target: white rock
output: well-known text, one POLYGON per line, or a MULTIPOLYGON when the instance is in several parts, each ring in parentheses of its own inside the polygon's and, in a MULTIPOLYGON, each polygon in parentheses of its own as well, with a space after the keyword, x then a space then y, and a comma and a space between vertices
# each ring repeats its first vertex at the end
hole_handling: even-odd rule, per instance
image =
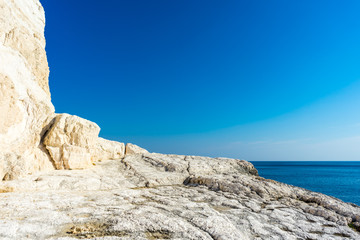
POLYGON ((38 0, 0 0, 0 156, 2 163, 0 174, 0 180, 6 175, 12 178, 41 170, 48 170, 54 168, 49 160, 40 142, 43 131, 51 119, 54 112, 54 108, 51 102, 48 83, 48 77, 49 71, 46 57, 44 32, 45 20, 43 8, 38 0), (13 161, 9 158, 9 154, 14 156, 17 160, 13 161))
POLYGON ((184 160, 185 156, 170 155, 160 154, 153 154, 145 153, 144 155, 138 154, 134 154, 126 155, 123 161, 131 170, 135 172, 138 178, 140 186, 145 186, 152 187, 161 185, 182 184, 189 176, 187 169, 188 163, 184 160))
POLYGON ((193 176, 201 176, 221 174, 230 174, 249 173, 254 175, 258 175, 257 171, 252 164, 246 161, 242 160, 226 158, 213 158, 197 156, 187 156, 186 159, 189 163, 189 169, 188 167, 189 173, 193 176))
POLYGON ((96 148, 97 154, 97 158, 98 160, 117 159, 122 159, 125 155, 125 147, 124 143, 122 143, 114 141, 107 140, 99 137, 97 140, 97 150, 96 148))
POLYGON ((43 142, 46 146, 59 147, 65 144, 88 148, 95 146, 97 144, 97 140, 100 129, 97 124, 87 120, 74 115, 64 114, 57 114, 52 125, 46 134, 43 142))
POLYGON ((251 163, 236 159, 154 154, 132 144, 126 144, 124 158, 124 144, 98 138, 100 129, 96 124, 81 118, 65 114, 55 116, 48 88, 48 70, 45 51, 44 26, 45 20, 43 10, 38 0, 0 0, 0 179, 13 181, 0 181, 0 239, 7 239, 140 239, 360 239, 360 234, 347 225, 360 226, 360 207, 343 202, 335 198, 259 177, 256 170, 251 163), (15 178, 26 173, 35 173, 19 179, 15 178), (71 171, 50 169, 74 169, 71 171), (117 161, 105 159, 122 159, 117 161), (94 162, 99 159, 105 161, 94 162))
POLYGON ((98 136, 100 129, 97 124, 94 123, 79 117, 67 114, 58 114, 53 121, 52 125, 45 135, 43 142, 50 154, 54 162, 56 169, 82 169, 90 167, 93 161, 96 161, 98 157, 96 152, 98 136))
POLYGON ((148 153, 148 151, 147 150, 140 147, 136 145, 131 143, 127 143, 125 149, 125 154, 128 155, 141 154, 148 153))
POLYGON ((87 148, 77 146, 69 145, 64 144, 62 147, 62 159, 64 166, 65 169, 73 170, 74 169, 86 169, 92 167, 92 156, 90 152, 87 148))
POLYGON ((0 194, 0 239, 77 239, 81 238, 94 239, 249 239, 360 239, 360 234, 346 225, 352 221, 357 224, 360 219, 360 207, 346 203, 334 198, 300 188, 261 178, 255 174, 251 163, 232 159, 218 159, 190 156, 155 154, 128 155, 121 161, 106 160, 89 169, 69 171, 62 170, 36 174, 20 180, 4 182, 0 185, 0 192, 8 192, 0 194), (191 173, 190 162, 207 163, 215 169, 207 168, 202 172, 199 163, 196 168, 196 177, 191 173), (230 174, 220 172, 235 166, 230 174), (189 178, 184 185, 180 179, 189 178))

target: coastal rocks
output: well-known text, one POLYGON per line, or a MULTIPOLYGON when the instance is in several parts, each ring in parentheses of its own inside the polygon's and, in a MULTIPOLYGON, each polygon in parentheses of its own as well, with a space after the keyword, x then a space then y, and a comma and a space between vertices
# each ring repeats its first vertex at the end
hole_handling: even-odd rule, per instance
POLYGON ((141 154, 148 153, 148 151, 147 150, 140 147, 136 145, 131 143, 127 143, 125 149, 125 154, 128 155, 141 154))
POLYGON ((247 174, 258 175, 257 171, 252 164, 248 162, 243 160, 224 158, 214 158, 194 156, 188 156, 184 159, 189 162, 189 166, 188 170, 191 175, 196 177, 197 176, 209 176, 219 174, 247 174))
POLYGON ((0 158, 2 163, 0 174, 0 179, 10 179, 23 175, 41 170, 49 170, 53 168, 46 154, 41 143, 42 132, 51 119, 54 112, 54 108, 51 102, 48 84, 48 77, 49 71, 46 57, 44 32, 45 20, 43 8, 38 0, 0 0, 0 113, 0 158))
POLYGON ((79 117, 67 114, 59 114, 54 118, 52 125, 45 135, 43 142, 50 154, 54 163, 56 169, 82 169, 90 167, 93 161, 97 160, 93 149, 96 149, 97 145, 98 136, 100 129, 97 124, 79 117))
POLYGON ((92 167, 95 162, 103 160, 114 159, 122 159, 125 155, 125 147, 124 143, 116 142, 97 137, 100 131, 99 127, 97 124, 77 116, 66 114, 58 114, 51 123, 49 128, 45 134, 43 139, 43 143, 45 146, 51 157, 56 169, 65 169, 69 170, 74 169, 84 169, 92 167))
POLYGON ((156 154, 150 154, 148 153, 143 155, 139 154, 128 155, 122 160, 130 173, 137 177, 134 181, 141 187, 151 187, 163 185, 182 184, 189 175, 187 170, 189 162, 185 161, 185 156, 174 155, 156 154))
POLYGON ((151 153, 135 145, 109 141, 98 137, 100 129, 96 124, 76 116, 65 114, 55 115, 50 99, 47 79, 48 71, 45 51, 44 26, 44 12, 38 0, 0 0, 0 180, 10 180, 0 182, 0 239, 49 239, 54 240, 85 239, 267 239, 360 239, 360 208, 328 196, 260 177, 252 164, 243 160, 151 153))
POLYGON ((4 222, 0 225, 0 239, 51 239, 66 240, 83 238, 88 239, 263 239, 360 239, 360 233, 355 231, 360 219, 360 207, 343 202, 335 198, 257 176, 251 163, 234 159, 208 158, 192 156, 156 154, 149 153, 145 154, 126 155, 123 160, 106 160, 97 163, 93 168, 73 171, 59 170, 46 173, 38 173, 24 179, 0 183, 0 191, 16 191, 11 193, 0 193, 0 214, 4 222), (205 168, 206 161, 211 167, 205 168), (227 174, 228 169, 233 169, 227 174))
POLYGON ((125 155, 125 144, 119 142, 107 140, 99 137, 97 140, 97 150, 96 148, 97 154, 97 158, 98 160, 117 159, 122 159, 125 155))
POLYGON ((162 185, 178 185, 188 181, 188 179, 198 176, 213 176, 219 174, 257 174, 256 170, 251 163, 242 160, 221 158, 214 158, 195 156, 190 156, 153 153, 144 153, 142 154, 126 155, 123 161, 128 170, 134 172, 138 179, 138 185, 143 186, 152 187, 162 185))

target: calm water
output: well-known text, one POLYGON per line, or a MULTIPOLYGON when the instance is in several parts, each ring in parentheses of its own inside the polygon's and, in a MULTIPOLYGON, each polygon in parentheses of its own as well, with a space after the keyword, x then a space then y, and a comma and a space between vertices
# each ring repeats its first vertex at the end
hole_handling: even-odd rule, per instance
POLYGON ((258 170, 261 177, 267 178, 308 189, 314 191, 323 193, 327 195, 333 196, 342 200, 345 202, 351 202, 360 206, 360 162, 289 162, 279 162, 269 161, 263 162, 257 161, 259 162, 252 162, 258 170))

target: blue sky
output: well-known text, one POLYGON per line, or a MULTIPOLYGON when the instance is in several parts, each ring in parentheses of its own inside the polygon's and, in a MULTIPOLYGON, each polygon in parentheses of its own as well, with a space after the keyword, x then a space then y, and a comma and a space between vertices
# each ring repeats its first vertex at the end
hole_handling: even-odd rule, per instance
POLYGON ((251 161, 262 160, 360 160, 360 36, 359 1, 270 1, 152 0, 133 0, 75 1, 64 0, 60 1, 42 1, 46 12, 46 25, 47 51, 50 68, 50 84, 53 102, 58 113, 65 112, 83 117, 99 124, 102 137, 125 142, 133 142, 155 152, 235 157, 251 161))

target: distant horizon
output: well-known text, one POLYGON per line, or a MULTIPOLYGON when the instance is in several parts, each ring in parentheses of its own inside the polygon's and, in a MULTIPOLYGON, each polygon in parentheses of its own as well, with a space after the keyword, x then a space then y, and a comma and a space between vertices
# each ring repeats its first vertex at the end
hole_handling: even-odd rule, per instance
POLYGON ((102 128, 100 136, 108 139, 136 144, 153 152, 220 157, 228 157, 252 161, 360 161, 360 56, 360 21, 357 16, 360 2, 352 0, 340 3, 336 1, 313 1, 289 2, 280 0, 255 2, 249 1, 173 1, 159 0, 150 2, 145 0, 123 1, 108 0, 101 2, 90 0, 85 3, 66 0, 60 2, 42 1, 46 16, 46 47, 50 69, 50 88, 54 105, 57 113, 69 113, 94 121, 102 128))
POLYGON ((347 162, 359 162, 360 164, 360 160, 328 160, 330 161, 324 160, 301 160, 303 161, 299 160, 295 161, 289 160, 277 160, 279 161, 273 160, 257 160, 253 161, 249 160, 249 162, 295 162, 293 163, 300 162, 340 162, 338 163, 347 162))

